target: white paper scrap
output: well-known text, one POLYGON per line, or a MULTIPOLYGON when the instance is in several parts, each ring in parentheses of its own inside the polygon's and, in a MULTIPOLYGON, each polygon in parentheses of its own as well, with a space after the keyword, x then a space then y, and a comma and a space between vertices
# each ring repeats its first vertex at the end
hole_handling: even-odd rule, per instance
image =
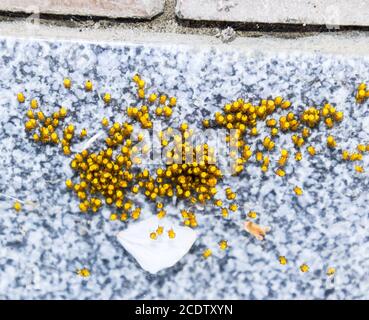
POLYGON ((153 274, 170 267, 174 265, 189 251, 198 236, 195 231, 188 227, 178 226, 174 225, 170 220, 166 219, 159 220, 155 215, 153 217, 139 222, 133 223, 125 230, 118 233, 117 238, 122 245, 137 261, 143 269, 153 274), (164 230, 163 234, 158 236, 156 240, 152 240, 149 235, 157 229, 158 225, 163 226, 164 230), (172 227, 177 236, 173 239, 168 237, 168 232, 172 227))

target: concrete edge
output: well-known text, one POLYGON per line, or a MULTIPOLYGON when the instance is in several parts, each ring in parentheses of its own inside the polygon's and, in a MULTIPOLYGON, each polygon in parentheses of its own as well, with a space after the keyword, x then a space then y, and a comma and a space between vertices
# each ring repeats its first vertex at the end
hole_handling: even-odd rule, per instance
POLYGON ((357 32, 348 32, 316 35, 304 37, 286 39, 271 36, 251 37, 240 37, 230 43, 222 43, 221 40, 213 36, 201 35, 194 35, 167 33, 161 33, 139 32, 136 30, 131 30, 113 27, 108 29, 88 28, 75 28, 45 25, 44 24, 36 25, 29 22, 0 22, 0 36, 21 39, 53 40, 71 42, 106 43, 114 46, 122 43, 129 44, 173 45, 181 45, 201 49, 205 49, 211 47, 218 50, 235 50, 249 53, 252 51, 257 51, 266 53, 282 53, 301 52, 314 54, 318 52, 322 54, 348 55, 361 57, 364 56, 369 56, 369 34, 357 32))

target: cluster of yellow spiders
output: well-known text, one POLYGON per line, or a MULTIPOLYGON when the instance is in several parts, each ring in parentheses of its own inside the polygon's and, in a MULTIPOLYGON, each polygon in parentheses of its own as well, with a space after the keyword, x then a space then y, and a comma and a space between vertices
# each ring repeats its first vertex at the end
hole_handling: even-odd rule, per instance
MULTIPOLYGON (((165 94, 152 93, 146 96, 145 82, 138 74, 132 78, 137 87, 138 105, 127 107, 126 112, 129 121, 110 124, 108 119, 103 118, 101 122, 107 133, 104 147, 96 152, 91 152, 87 149, 73 155, 70 166, 76 173, 77 183, 68 178, 65 183, 67 188, 74 191, 80 200, 79 208, 83 212, 97 212, 104 203, 115 208, 115 212, 111 214, 110 219, 126 221, 130 216, 134 221, 140 217, 141 207, 135 206, 132 197, 140 192, 156 204, 158 218, 163 218, 166 214, 162 200, 176 196, 193 204, 198 203, 205 204, 210 202, 221 209, 222 216, 226 218, 230 211, 237 211, 238 207, 236 203, 230 203, 228 208, 223 205, 223 201, 215 198, 218 191, 217 184, 223 177, 221 169, 217 166, 213 148, 205 143, 192 147, 187 140, 194 134, 185 122, 178 127, 179 133, 173 136, 174 146, 166 154, 166 164, 152 172, 146 168, 142 169, 134 166, 142 163, 136 154, 140 151, 144 154, 150 152, 150 148, 146 145, 139 151, 131 137, 136 121, 144 131, 152 129, 154 117, 171 117, 178 100, 165 94)), ((255 163, 259 163, 263 172, 268 172, 271 163, 270 155, 276 148, 276 141, 279 135, 293 132, 291 139, 295 148, 295 161, 302 160, 302 148, 306 146, 307 153, 313 157, 316 153, 315 146, 306 145, 312 130, 317 129, 322 121, 328 129, 343 120, 343 113, 328 103, 321 108, 309 107, 299 114, 290 111, 277 117, 275 115, 291 108, 291 102, 279 96, 273 99, 262 99, 258 105, 239 99, 225 105, 222 112, 216 112, 213 120, 206 119, 202 121, 204 128, 224 128, 234 131, 234 136, 226 135, 226 142, 240 151, 229 154, 234 160, 233 174, 237 175, 244 171, 246 163, 255 155, 255 163), (262 124, 270 130, 270 134, 259 139, 256 150, 252 150, 250 139, 257 139, 260 134, 258 126, 262 124)), ((32 134, 34 142, 60 144, 65 155, 72 154, 70 147, 75 137, 75 128, 73 124, 67 124, 58 135, 57 129, 68 115, 68 111, 64 106, 50 116, 45 116, 42 111, 35 112, 39 107, 37 100, 33 98, 26 113, 28 119, 25 123, 25 130, 32 134)), ((369 152, 369 145, 359 144, 356 152, 342 151, 342 159, 346 161, 361 161, 364 152, 369 152)), ((285 176, 284 168, 291 157, 289 150, 281 149, 277 163, 276 174, 281 177, 285 176)), ((193 228, 197 227, 196 215, 193 211, 182 210, 183 224, 193 228)), ((358 102, 363 102, 369 95, 365 84, 360 84, 356 96, 358 102)), ((168 146, 168 136, 174 129, 170 127, 158 134, 163 148, 168 146)), ((154 241, 163 234, 164 228, 158 224, 157 229, 151 232, 149 236, 154 241)), ((337 148, 337 142, 333 136, 329 135, 326 140, 327 147, 332 149, 337 148)), ((233 201, 237 195, 228 187, 226 191, 226 200, 233 201)), ((93 91, 93 83, 88 79, 83 86, 86 92, 93 91)), ((67 77, 63 82, 65 89, 71 89, 72 81, 67 77)), ((111 102, 111 93, 104 93, 103 100, 107 105, 111 102)), ((24 104, 26 99, 23 93, 18 93, 17 98, 20 104, 24 104)), ((228 246, 227 240, 223 240, 219 242, 220 249, 225 250, 228 246)), ((87 131, 84 127, 79 134, 79 140, 87 137, 87 131)), ((169 239, 176 238, 175 230, 171 229, 167 231, 169 239)), ((293 189, 297 196, 302 196, 303 190, 297 186, 293 189)), ((203 252, 203 257, 208 258, 213 254, 209 248, 203 252)), ((257 215, 255 211, 249 211, 248 218, 255 219, 257 215)), ((310 268, 305 264, 300 267, 301 272, 307 272, 310 268)), ((283 265, 287 264, 287 259, 281 255, 279 262, 283 265)), ((355 170, 360 173, 364 172, 363 166, 356 165, 355 170)), ((21 204, 17 201, 14 205, 15 210, 21 210, 21 204)), ((140 132, 137 139, 141 143, 145 136, 140 132)), ((334 274, 332 267, 329 274, 334 274)))

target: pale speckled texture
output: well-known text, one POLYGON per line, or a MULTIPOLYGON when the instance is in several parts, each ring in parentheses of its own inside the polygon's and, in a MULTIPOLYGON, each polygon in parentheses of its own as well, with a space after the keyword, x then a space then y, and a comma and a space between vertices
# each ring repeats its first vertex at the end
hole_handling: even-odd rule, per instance
POLYGON ((0 4, 1 11, 10 12, 23 12, 35 14, 48 14, 71 15, 94 16, 98 16, 114 18, 140 18, 149 19, 161 13, 164 7, 164 0, 122 0, 118 1, 102 0, 79 0, 69 1, 59 0, 55 1, 33 0, 10 0, 3 0, 0 4))
MULTIPOLYGON (((345 112, 344 122, 332 131, 341 147, 353 149, 359 141, 369 142, 368 103, 358 107, 353 96, 358 83, 369 78, 369 57, 357 57, 294 53, 259 52, 253 49, 245 52, 208 48, 196 49, 189 46, 164 45, 100 44, 3 39, 0 43, 0 177, 0 192, 38 203, 33 209, 28 206, 18 214, 13 211, 11 200, 0 198, 0 298, 139 299, 187 299, 191 298, 214 299, 277 299, 368 298, 369 287, 368 274, 369 261, 367 173, 359 175, 354 172, 353 165, 340 162, 338 151, 330 152, 323 145, 327 133, 323 126, 311 139, 317 145, 320 155, 311 160, 304 150, 304 159, 299 163, 289 162, 286 178, 282 179, 270 171, 264 176, 252 163, 240 178, 227 178, 223 185, 231 185, 238 194, 237 203, 245 209, 234 213, 229 221, 224 221, 217 210, 210 209, 198 215, 200 237, 188 255, 175 266, 154 276, 144 272, 116 241, 115 234, 124 228, 124 223, 108 221, 109 209, 91 217, 78 213, 76 197, 65 190, 64 180, 72 175, 68 160, 56 147, 36 145, 29 140, 23 128, 25 106, 19 106, 15 98, 17 91, 25 91, 28 104, 31 97, 37 98, 46 112, 62 104, 73 111, 69 118, 78 128, 87 127, 91 135, 100 129, 99 121, 104 115, 119 121, 124 119, 122 109, 134 101, 133 85, 128 79, 138 71, 151 87, 177 96, 179 101, 174 120, 184 119, 199 126, 199 120, 232 99, 242 97, 254 100, 282 94, 293 102, 295 111, 312 104, 320 105, 327 100, 345 112), (241 228, 248 208, 256 209, 259 213, 258 223, 272 227, 272 231, 262 243, 250 238, 241 228), (86 280, 74 275, 75 268, 90 267, 92 275, 86 280), (105 90, 109 90, 114 98, 112 105, 104 108, 100 96, 105 90), (86 78, 92 79, 96 89, 93 93, 85 93, 80 86, 86 78), (62 87, 63 76, 71 76, 75 85, 70 93, 62 87), (217 249, 217 242, 224 238, 229 241, 230 249, 224 254, 217 249), (337 274, 333 284, 324 273, 328 266, 336 266, 337 274), (200 256, 204 247, 211 247, 215 254, 205 262, 200 256), (296 200, 292 190, 298 184, 304 188, 304 195, 296 200), (298 268, 304 261, 310 265, 310 273, 302 274, 298 268), (287 266, 280 266, 277 258, 281 253, 290 260, 287 266)), ((292 149, 289 136, 283 136, 276 144, 292 149)), ((150 206, 139 199, 145 208, 146 216, 150 215, 150 206)), ((178 216, 179 208, 171 213, 178 216)), ((369 163, 365 155, 364 166, 369 163)))
POLYGON ((368 2, 357 0, 353 0, 349 2, 342 0, 328 0, 324 1, 316 0, 296 0, 292 2, 287 0, 265 0, 257 2, 249 0, 178 0, 176 6, 176 13, 179 18, 186 19, 216 21, 235 21, 259 23, 276 23, 301 24, 341 26, 347 25, 352 26, 366 26, 368 19, 368 2))

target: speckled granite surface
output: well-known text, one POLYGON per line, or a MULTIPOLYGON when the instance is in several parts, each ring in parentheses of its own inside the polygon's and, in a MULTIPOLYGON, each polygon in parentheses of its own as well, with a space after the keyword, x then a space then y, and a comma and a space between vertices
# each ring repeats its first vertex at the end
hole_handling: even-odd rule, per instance
MULTIPOLYGON (((174 267, 154 275, 146 274, 117 242, 115 235, 126 226, 122 223, 108 221, 109 209, 90 217, 78 213, 76 197, 65 190, 64 180, 72 175, 68 160, 56 147, 35 145, 27 137, 23 128, 25 106, 19 106, 15 98, 17 91, 24 91, 28 102, 31 97, 39 99, 43 110, 52 111, 62 104, 72 111, 71 121, 80 129, 85 125, 92 135, 100 129, 99 121, 104 115, 119 121, 125 118, 121 110, 134 100, 133 84, 128 80, 138 71, 151 87, 177 96, 179 106, 173 119, 184 118, 198 127, 200 118, 219 109, 224 103, 239 97, 257 99, 281 94, 293 102, 294 110, 301 110, 302 106, 320 105, 328 100, 346 113, 343 123, 332 130, 340 146, 354 150, 359 141, 369 143, 369 120, 368 103, 357 106, 353 96, 357 84, 369 79, 369 57, 334 56, 293 52, 287 53, 230 50, 200 49, 175 45, 116 45, 69 42, 19 41, 7 38, 0 41, 0 193, 36 203, 17 213, 11 208, 13 201, 1 196, 0 206, 0 298, 139 299, 194 299, 276 299, 369 298, 369 215, 368 174, 356 174, 352 165, 339 161, 338 151, 330 152, 323 145, 327 134, 325 129, 315 133, 312 138, 320 154, 313 159, 305 155, 300 163, 291 162, 287 167, 287 175, 283 180, 270 170, 265 176, 251 164, 240 178, 225 179, 224 185, 231 185, 238 194, 238 203, 242 209, 226 221, 213 209, 198 215, 200 236, 191 251, 174 267), (271 226, 273 230, 262 244, 242 231, 242 223, 248 208, 259 212, 258 223, 271 226), (112 106, 104 107, 99 94, 109 89, 114 99, 112 106), (90 267, 92 277, 85 279, 76 276, 74 272, 79 267, 90 267), (81 85, 89 77, 95 85, 95 93, 85 93, 81 85), (223 238, 228 240, 231 247, 225 254, 218 251, 217 242, 223 238), (69 93, 62 85, 62 78, 70 76, 76 85, 69 93), (334 283, 324 275, 328 266, 336 267, 337 272, 334 283), (214 255, 206 261, 200 257, 204 247, 213 248, 214 255), (298 198, 292 194, 295 184, 303 187, 304 195, 298 198), (302 274, 298 268, 303 263, 310 265, 310 273, 302 274), (278 255, 285 255, 289 261, 288 266, 280 266, 278 255)), ((292 148, 289 136, 283 136, 276 144, 292 148)), ((146 215, 150 215, 150 207, 144 204, 146 215)), ((368 165, 368 157, 364 156, 363 166, 368 165)))

